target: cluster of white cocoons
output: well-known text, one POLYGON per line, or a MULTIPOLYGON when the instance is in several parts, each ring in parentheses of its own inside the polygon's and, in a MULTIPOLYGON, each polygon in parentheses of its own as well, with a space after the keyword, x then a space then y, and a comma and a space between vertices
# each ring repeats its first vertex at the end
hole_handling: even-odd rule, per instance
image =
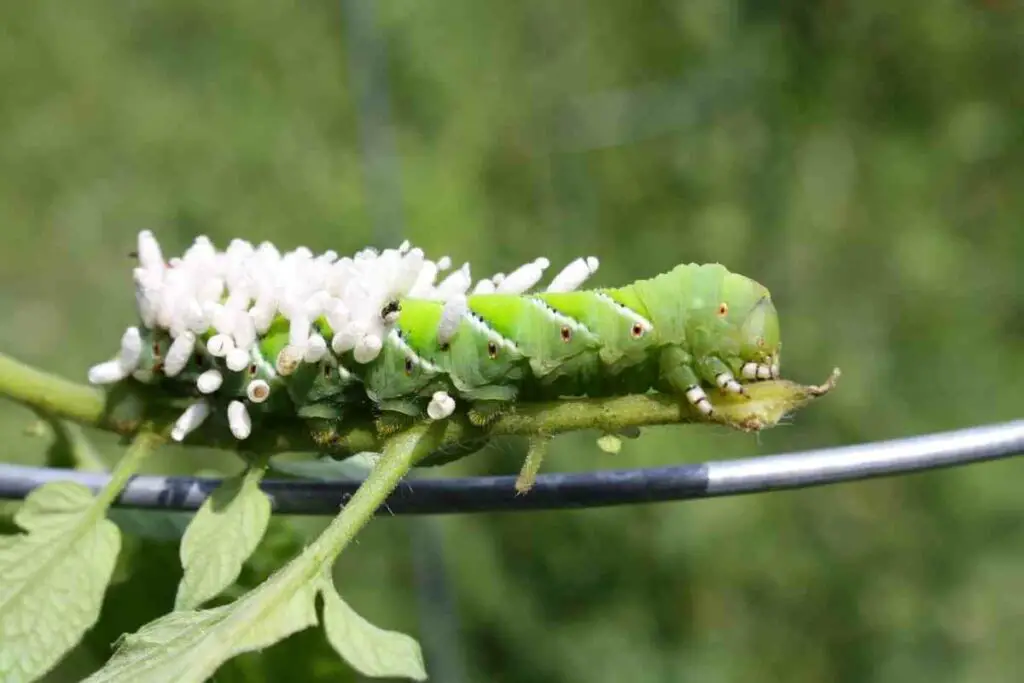
MULTIPOLYGON (((212 334, 205 344, 208 354, 222 359, 230 372, 241 372, 258 358, 257 341, 280 316, 289 323, 289 342, 277 359, 270 359, 278 375, 292 374, 300 363, 318 363, 329 351, 339 355, 350 351, 356 363, 369 363, 377 357, 400 314, 387 306, 404 298, 421 298, 446 302, 438 333, 443 340, 452 337, 467 309, 467 294, 492 293, 524 294, 537 286, 551 262, 541 257, 507 274, 500 274, 473 283, 468 262, 439 280, 439 276, 452 267, 448 256, 432 261, 406 241, 398 249, 365 249, 348 258, 331 251, 316 255, 304 246, 283 254, 268 241, 257 245, 234 238, 224 251, 218 251, 207 237, 200 235, 182 256, 166 259, 152 231, 141 231, 138 236, 138 265, 133 272, 139 316, 145 328, 166 330, 172 340, 163 360, 162 372, 171 378, 185 369, 203 335, 212 334), (324 316, 335 335, 327 341, 314 330, 313 322, 324 316)), ((117 357, 89 369, 89 381, 94 384, 113 384, 137 373, 142 354, 142 337, 138 327, 129 327, 123 334, 117 357)), ((577 258, 555 276, 545 291, 564 292, 575 290, 598 269, 597 258, 577 258)), ((182 413, 171 434, 179 442, 209 416, 212 406, 202 398, 182 413)), ((231 433, 243 440, 251 434, 251 420, 244 401, 231 401, 227 411, 231 433)), ((428 405, 428 415, 435 420, 451 416, 456 402, 445 392, 436 392, 428 405)), ((214 395, 225 380, 219 369, 202 372, 195 384, 202 395, 214 395)), ((271 389, 265 380, 253 379, 245 389, 248 402, 265 402, 271 389)))

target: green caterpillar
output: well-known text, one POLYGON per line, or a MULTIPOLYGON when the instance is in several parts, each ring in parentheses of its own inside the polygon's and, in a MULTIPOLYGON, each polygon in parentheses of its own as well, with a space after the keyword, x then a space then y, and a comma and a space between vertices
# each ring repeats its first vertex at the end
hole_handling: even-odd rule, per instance
MULTIPOLYGON (((470 402, 510 403, 520 399, 552 399, 564 396, 609 396, 653 389, 684 397, 705 415, 714 411, 702 387, 713 386, 743 394, 742 382, 779 377, 780 339, 778 317, 767 288, 718 264, 687 264, 662 275, 619 288, 561 293, 469 295, 462 310, 438 301, 411 299, 398 300, 383 316, 399 313, 379 355, 368 363, 356 363, 350 351, 339 358, 328 352, 316 363, 300 363, 285 369, 277 362, 288 341, 287 323, 280 319, 260 340, 257 357, 223 390, 236 396, 253 379, 262 379, 271 387, 284 384, 293 403, 300 410, 319 404, 343 406, 357 384, 379 408, 410 414, 421 414, 423 398, 441 389, 470 402)), ((191 381, 213 360, 199 353, 180 376, 191 381)), ((325 339, 335 334, 323 318, 314 323, 325 339)), ((161 351, 158 343, 152 358, 159 359, 161 351)))
MULTIPOLYGON (((704 387, 714 386, 731 393, 744 394, 743 383, 778 378, 781 343, 778 318, 768 289, 717 264, 686 264, 660 276, 623 287, 559 293, 514 294, 476 294, 446 302, 413 298, 388 302, 379 314, 386 333, 380 353, 368 362, 358 362, 352 350, 337 355, 322 347, 316 358, 289 357, 289 322, 279 315, 250 351, 221 355, 210 332, 198 335, 187 333, 172 340, 167 330, 146 327, 142 333, 143 351, 134 377, 188 394, 247 405, 256 415, 295 414, 303 418, 337 420, 366 407, 378 413, 418 417, 431 412, 429 401, 439 395, 467 403, 477 414, 495 416, 519 400, 548 400, 571 396, 608 396, 641 393, 652 389, 682 398, 707 417, 715 413, 704 387)), ((323 317, 312 324, 322 339, 331 339, 335 332, 323 317)), ((240 438, 248 437, 250 413, 237 404, 231 410, 244 415, 245 428, 234 433, 240 438)), ((453 403, 439 417, 452 413, 453 403)))
POLYGON ((655 278, 614 289, 523 295, 482 294, 468 296, 465 310, 451 336, 438 339, 446 305, 428 300, 401 300, 399 318, 378 359, 364 366, 350 365, 371 399, 387 408, 410 412, 409 400, 444 387, 468 401, 508 403, 518 399, 552 399, 564 396, 604 396, 640 392, 653 389, 684 397, 706 415, 714 411, 702 387, 709 385, 742 394, 742 381, 775 378, 779 373, 780 334, 777 314, 767 289, 749 278, 731 273, 719 264, 703 265, 687 264, 655 278))

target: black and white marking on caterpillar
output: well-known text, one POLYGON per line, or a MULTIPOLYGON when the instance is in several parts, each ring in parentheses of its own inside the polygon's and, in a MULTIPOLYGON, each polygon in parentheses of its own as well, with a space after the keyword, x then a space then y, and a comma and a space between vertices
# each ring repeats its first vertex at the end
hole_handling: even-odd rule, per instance
MULTIPOLYGON (((632 309, 614 299, 603 292, 595 292, 596 298, 610 306, 621 316, 627 319, 631 324, 631 329, 635 329, 639 326, 638 331, 642 334, 650 333, 654 329, 652 323, 647 319, 632 309)), ((633 336, 640 336, 637 333, 633 336)))
POLYGON ((519 349, 515 343, 498 332, 487 323, 482 316, 470 310, 463 316, 475 329, 487 336, 488 340, 508 350, 518 353, 519 349))
POLYGON ((534 297, 528 297, 527 300, 532 304, 540 309, 554 323, 560 326, 563 331, 563 341, 570 342, 572 334, 579 333, 583 335, 589 342, 596 343, 599 341, 592 331, 583 323, 569 316, 562 314, 541 299, 534 297), (566 327, 572 332, 569 336, 565 334, 566 327))
POLYGON ((436 374, 441 372, 441 368, 428 360, 416 352, 405 340, 400 329, 396 327, 391 330, 388 337, 389 341, 402 351, 405 357, 429 373, 436 374))
POLYGON ((446 301, 442 309, 436 335, 439 346, 446 347, 452 340, 457 332, 462 319, 468 313, 468 300, 464 295, 460 295, 446 301))

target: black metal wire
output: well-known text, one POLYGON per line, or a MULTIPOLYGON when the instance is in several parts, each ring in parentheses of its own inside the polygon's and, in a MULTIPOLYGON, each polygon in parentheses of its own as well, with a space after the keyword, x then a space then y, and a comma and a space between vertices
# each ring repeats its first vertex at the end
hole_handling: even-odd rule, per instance
MULTIPOLYGON (((990 461, 1024 453, 1024 419, 1006 423, 894 440, 764 457, 655 468, 540 475, 529 494, 516 495, 513 476, 405 480, 387 501, 383 514, 434 514, 586 508, 693 499, 806 487, 990 461)), ((133 477, 114 505, 129 508, 180 510, 196 510, 221 480, 208 478, 151 476, 133 477)), ((296 480, 266 480, 260 485, 270 498, 277 514, 334 515, 362 482, 315 482, 296 480)), ((19 499, 47 481, 75 481, 97 491, 110 479, 107 475, 52 468, 39 468, 0 464, 0 499, 19 499)))

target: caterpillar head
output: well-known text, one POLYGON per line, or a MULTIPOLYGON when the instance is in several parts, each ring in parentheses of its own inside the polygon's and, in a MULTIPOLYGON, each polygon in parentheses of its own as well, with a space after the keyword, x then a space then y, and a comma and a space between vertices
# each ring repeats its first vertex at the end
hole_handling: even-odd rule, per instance
POLYGON ((777 361, 780 339, 778 316, 768 289, 759 283, 745 276, 730 273, 724 279, 720 294, 721 298, 714 315, 718 320, 720 335, 716 343, 718 351, 746 363, 755 363, 769 368, 777 361))
POLYGON ((742 318, 739 330, 740 352, 742 359, 770 366, 777 365, 781 346, 779 321, 777 313, 768 291, 764 290, 762 294, 753 304, 742 318))

